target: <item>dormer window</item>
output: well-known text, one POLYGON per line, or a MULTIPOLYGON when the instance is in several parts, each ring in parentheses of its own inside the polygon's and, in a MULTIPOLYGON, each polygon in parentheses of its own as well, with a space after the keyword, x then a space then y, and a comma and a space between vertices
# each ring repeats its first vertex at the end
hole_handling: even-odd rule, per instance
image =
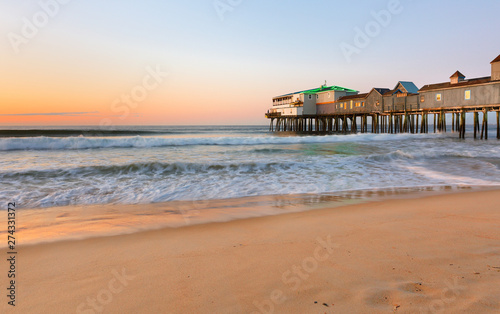
POLYGON ((457 84, 461 82, 465 81, 465 75, 458 71, 457 71, 450 77, 451 83, 452 84, 457 84))

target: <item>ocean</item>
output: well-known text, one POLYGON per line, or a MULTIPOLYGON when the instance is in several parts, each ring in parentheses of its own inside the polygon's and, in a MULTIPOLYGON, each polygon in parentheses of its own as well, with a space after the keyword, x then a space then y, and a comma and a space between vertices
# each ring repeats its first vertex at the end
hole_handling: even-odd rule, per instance
MULTIPOLYGON (((458 133, 428 134, 373 134, 306 136, 268 133, 268 126, 210 126, 152 127, 138 126, 103 130, 93 127, 0 128, 0 203, 7 212, 8 203, 16 203, 19 244, 29 244, 125 234, 149 230, 289 213, 387 199, 473 189, 494 188, 500 186, 500 143, 496 138, 486 141, 470 139, 458 140, 458 133)), ((6 236, 6 231, 0 231, 0 236, 6 236)))
POLYGON ((148 127, 142 126, 101 130, 92 127, 40 128, 36 129, 4 128, 0 130, 0 203, 16 202, 19 207, 33 209, 74 205, 131 204, 145 204, 175 201, 198 201, 274 195, 318 194, 377 189, 423 187, 500 186, 500 142, 495 139, 484 141, 471 139, 459 140, 457 133, 435 134, 374 134, 307 136, 291 136, 268 133, 268 126, 216 126, 148 127))

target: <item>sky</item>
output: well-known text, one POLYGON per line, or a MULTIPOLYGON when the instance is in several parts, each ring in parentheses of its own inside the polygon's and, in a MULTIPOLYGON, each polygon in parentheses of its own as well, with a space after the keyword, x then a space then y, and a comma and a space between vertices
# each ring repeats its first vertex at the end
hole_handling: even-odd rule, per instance
POLYGON ((272 105, 272 97, 300 90, 319 87, 324 82, 365 92, 374 87, 393 88, 399 80, 413 81, 417 86, 448 81, 450 75, 459 70, 469 78, 490 76, 490 61, 500 54, 500 42, 498 38, 500 1, 365 0, 361 1, 291 0, 192 0, 188 1, 76 0, 0 0, 0 125, 256 125, 267 124, 264 114, 272 105))

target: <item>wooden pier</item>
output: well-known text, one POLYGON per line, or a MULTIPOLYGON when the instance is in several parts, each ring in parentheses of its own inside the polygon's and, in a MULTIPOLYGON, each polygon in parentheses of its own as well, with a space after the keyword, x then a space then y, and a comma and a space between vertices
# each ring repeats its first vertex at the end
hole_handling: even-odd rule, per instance
POLYGON ((500 140, 500 105, 492 105, 488 106, 452 107, 429 109, 418 109, 403 111, 395 111, 364 113, 317 115, 282 116, 278 113, 266 114, 266 117, 270 119, 270 132, 293 132, 299 134, 353 134, 360 133, 389 134, 408 133, 415 134, 455 132, 459 134, 459 138, 466 139, 466 120, 467 114, 473 114, 473 133, 474 139, 488 139, 488 112, 496 112, 496 138, 500 140), (448 129, 447 115, 451 115, 451 129, 448 129))
POLYGON ((271 120, 270 132, 292 132, 310 134, 325 134, 382 133, 394 134, 401 133, 437 133, 456 132, 462 140, 466 137, 466 120, 468 114, 473 114, 473 137, 488 140, 488 113, 496 112, 497 139, 500 139, 500 55, 491 62, 491 76, 468 79, 460 71, 456 71, 447 82, 426 85, 419 89, 413 82, 399 81, 393 89, 373 87, 370 92, 362 94, 355 90, 338 86, 322 85, 318 88, 273 97, 273 107, 267 112, 266 117, 271 120), (451 116, 451 121, 446 120, 451 116))

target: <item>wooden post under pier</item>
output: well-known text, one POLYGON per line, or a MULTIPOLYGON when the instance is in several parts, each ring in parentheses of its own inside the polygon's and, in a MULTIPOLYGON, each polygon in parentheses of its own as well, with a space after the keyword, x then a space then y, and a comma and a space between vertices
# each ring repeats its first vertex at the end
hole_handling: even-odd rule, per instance
POLYGON ((478 116, 479 114, 478 112, 474 112, 473 114, 474 130, 474 139, 477 139, 477 135, 479 126, 479 120, 478 116))
POLYGON ((442 117, 443 121, 443 129, 446 134, 447 130, 446 119, 446 114, 443 110, 442 114, 443 118, 442 117))
POLYGON ((483 138, 483 134, 486 141, 488 138, 488 111, 489 110, 485 109, 483 111, 483 119, 481 135, 481 141, 483 138))
POLYGON ((497 139, 500 139, 500 111, 496 111, 497 127, 497 139))
POLYGON ((392 126, 393 126, 392 121, 393 117, 392 112, 389 116, 389 133, 393 134, 394 132, 392 126))
POLYGON ((460 137, 461 139, 465 139, 466 125, 466 112, 463 110, 461 113, 460 133, 460 137))

